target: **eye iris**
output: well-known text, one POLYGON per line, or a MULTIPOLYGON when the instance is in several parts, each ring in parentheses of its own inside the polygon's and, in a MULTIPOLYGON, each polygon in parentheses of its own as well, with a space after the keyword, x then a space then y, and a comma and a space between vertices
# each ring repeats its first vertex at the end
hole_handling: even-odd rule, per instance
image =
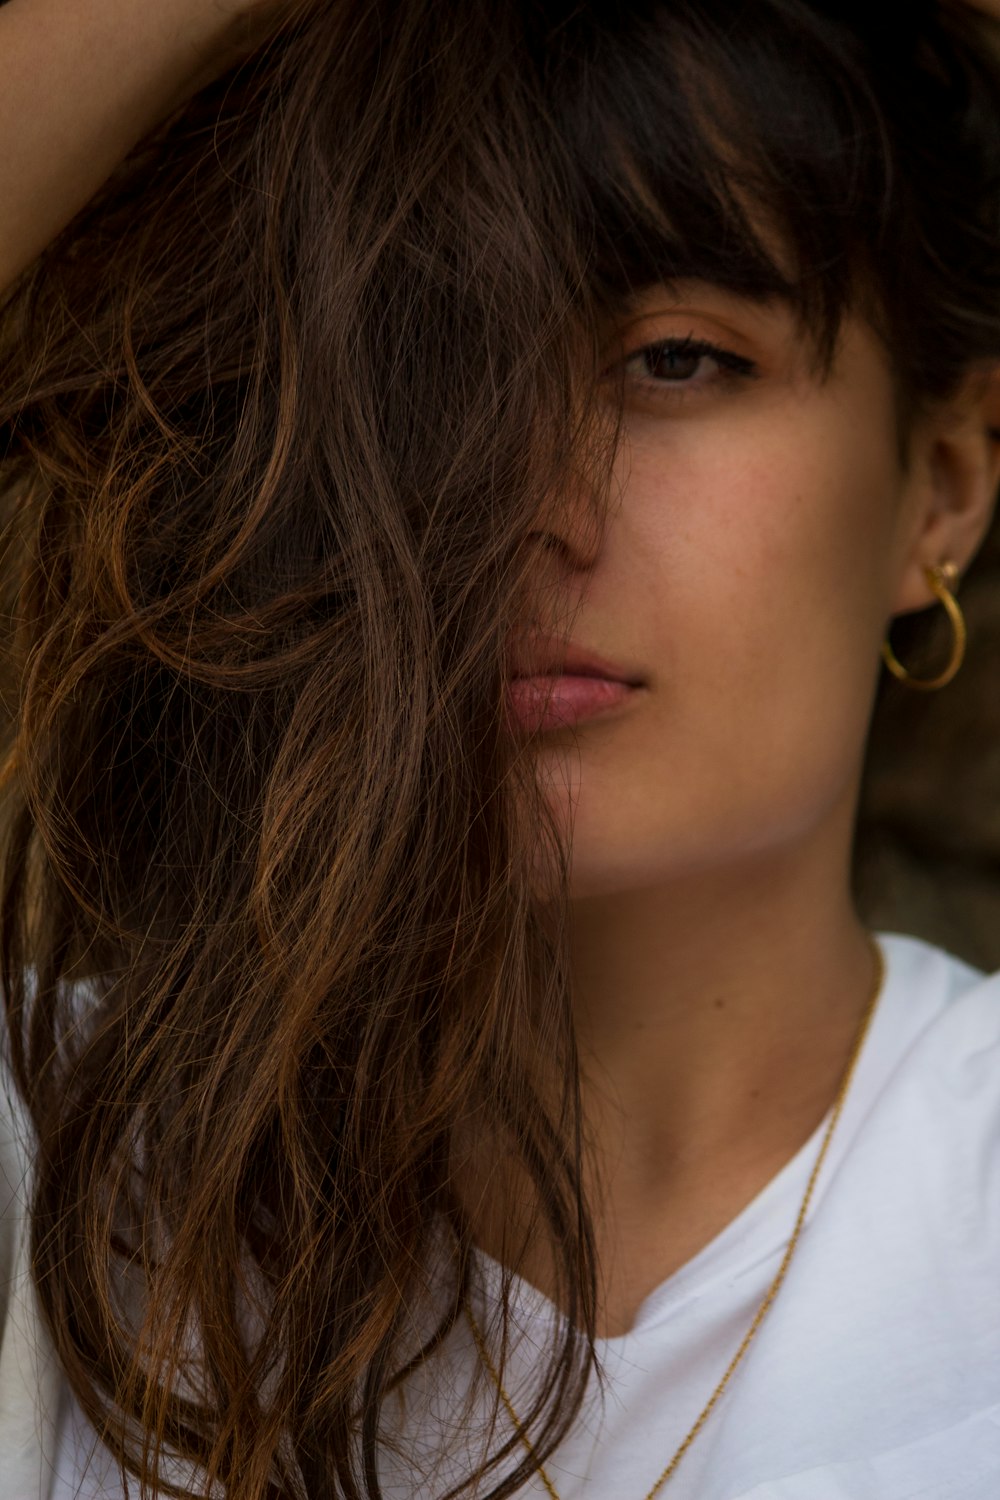
POLYGON ((670 380, 683 380, 693 377, 703 357, 703 353, 669 345, 651 346, 645 353, 645 361, 648 373, 653 377, 670 380))

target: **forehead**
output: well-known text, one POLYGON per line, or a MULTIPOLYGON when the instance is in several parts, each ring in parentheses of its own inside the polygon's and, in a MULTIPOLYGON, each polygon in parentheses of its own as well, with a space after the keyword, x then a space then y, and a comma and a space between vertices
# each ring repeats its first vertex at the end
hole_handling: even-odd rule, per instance
POLYGON ((618 320, 649 316, 660 310, 675 310, 694 309, 709 303, 722 316, 738 317, 745 322, 769 323, 779 318, 795 319, 796 306, 793 298, 783 292, 735 288, 703 276, 692 276, 650 280, 640 286, 623 291, 606 310, 618 320))

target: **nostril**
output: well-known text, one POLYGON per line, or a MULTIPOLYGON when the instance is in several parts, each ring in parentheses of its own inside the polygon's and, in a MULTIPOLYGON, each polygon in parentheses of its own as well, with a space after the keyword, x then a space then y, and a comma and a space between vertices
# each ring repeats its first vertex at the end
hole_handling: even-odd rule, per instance
POLYGON ((562 538, 550 532, 544 531, 536 531, 529 534, 526 540, 529 545, 535 543, 539 545, 542 550, 559 554, 565 554, 567 550, 567 544, 562 538))
POLYGON ((535 530, 527 534, 524 545, 536 550, 540 558, 552 559, 552 565, 557 565, 560 572, 582 573, 591 570, 597 561, 597 548, 590 538, 581 533, 548 528, 535 530))

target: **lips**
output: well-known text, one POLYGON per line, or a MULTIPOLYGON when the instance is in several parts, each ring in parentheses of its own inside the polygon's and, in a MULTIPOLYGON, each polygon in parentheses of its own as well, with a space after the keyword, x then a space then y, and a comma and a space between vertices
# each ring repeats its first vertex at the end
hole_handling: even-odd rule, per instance
POLYGON ((575 644, 536 635, 522 637, 511 653, 512 676, 507 693, 507 715, 512 728, 529 733, 572 727, 584 720, 605 715, 621 707, 636 696, 644 684, 642 678, 629 667, 611 661, 575 644))
POLYGON ((643 685, 642 675, 625 665, 616 663, 572 642, 530 633, 520 637, 513 643, 510 655, 511 674, 514 678, 555 677, 567 676, 602 679, 638 687, 643 685))

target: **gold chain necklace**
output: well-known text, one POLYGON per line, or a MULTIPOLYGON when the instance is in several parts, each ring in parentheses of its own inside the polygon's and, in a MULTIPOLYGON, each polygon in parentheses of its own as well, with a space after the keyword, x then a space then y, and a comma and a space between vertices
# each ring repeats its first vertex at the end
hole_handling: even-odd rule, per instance
MULTIPOLYGON (((646 1495, 644 1500, 653 1500, 675 1472, 683 1456, 706 1421, 763 1320, 783 1281, 798 1242, 816 1181, 841 1112, 857 1062, 881 992, 885 973, 885 961, 879 945, 869 934, 869 941, 874 957, 874 976, 869 997, 836 1097, 829 1122, 800 1207, 794 1229, 780 1267, 758 1310, 744 1339, 706 1405, 678 1449, 646 1495)), ((522 1444, 535 1464, 536 1471, 551 1500, 560 1500, 557 1490, 541 1462, 537 1458, 534 1448, 517 1415, 512 1403, 488 1352, 482 1332, 466 1298, 464 1309, 480 1359, 492 1380, 522 1444)))

